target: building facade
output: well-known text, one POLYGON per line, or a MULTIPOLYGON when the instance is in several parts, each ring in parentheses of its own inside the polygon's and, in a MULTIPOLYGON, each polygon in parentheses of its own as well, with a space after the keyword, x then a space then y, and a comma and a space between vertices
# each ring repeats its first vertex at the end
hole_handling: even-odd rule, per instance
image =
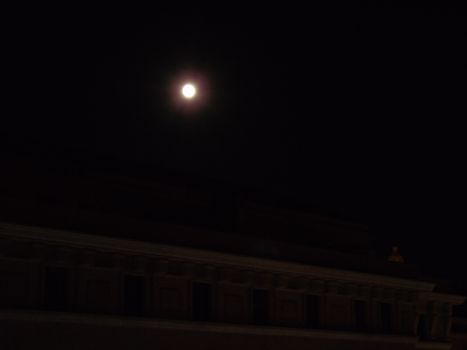
MULTIPOLYGON (((314 265, 285 259, 276 259, 132 239, 4 223, 0 225, 0 347, 4 349, 95 349, 99 348, 122 349, 134 348, 139 349, 282 349, 451 349, 453 340, 463 337, 451 332, 453 307, 466 301, 463 297, 433 292, 435 284, 414 279, 314 265)), ((177 232, 163 232, 169 236, 177 232)))
POLYGON ((467 350, 467 318, 454 317, 452 320, 452 327, 451 338, 453 345, 452 350, 467 350))

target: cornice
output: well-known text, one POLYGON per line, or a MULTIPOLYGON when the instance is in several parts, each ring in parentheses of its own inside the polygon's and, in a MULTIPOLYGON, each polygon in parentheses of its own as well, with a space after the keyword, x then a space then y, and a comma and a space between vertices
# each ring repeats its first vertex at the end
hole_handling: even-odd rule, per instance
POLYGON ((142 254, 149 257, 189 260, 200 263, 226 266, 239 267, 260 272, 285 273, 315 279, 334 280, 343 282, 367 284, 399 289, 406 289, 423 292, 431 292, 436 284, 426 282, 359 272, 336 269, 281 261, 195 249, 138 241, 121 239, 73 232, 69 231, 34 227, 21 225, 0 223, 0 236, 18 239, 32 240, 73 247, 131 254, 142 254))
POLYGON ((434 301, 442 302, 447 303, 454 305, 459 305, 463 304, 466 300, 466 297, 462 296, 449 294, 433 292, 429 292, 425 293, 422 293, 420 296, 421 299, 426 299, 434 301))

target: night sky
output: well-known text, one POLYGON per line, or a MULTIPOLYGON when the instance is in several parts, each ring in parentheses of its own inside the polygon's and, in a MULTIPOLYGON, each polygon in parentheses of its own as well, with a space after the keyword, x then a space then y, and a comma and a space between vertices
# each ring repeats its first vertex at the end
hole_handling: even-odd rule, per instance
POLYGON ((354 1, 304 7, 270 5, 262 7, 231 5, 212 7, 197 5, 167 9, 161 5, 150 8, 61 8, 20 10, 8 29, 8 37, 4 45, 7 61, 4 65, 9 111, 2 116, 2 156, 7 164, 26 164, 31 176, 47 171, 65 175, 81 173, 107 172, 116 175, 149 176, 163 172, 176 172, 274 191, 291 192, 310 201, 310 206, 325 206, 339 214, 369 224, 371 233, 384 242, 401 244, 413 256, 432 266, 455 266, 458 273, 466 227, 463 170, 465 155, 463 150, 465 107, 465 10, 440 2, 422 2, 411 7, 403 6, 403 2, 380 1, 372 5, 354 1), (188 72, 202 78, 209 88, 209 98, 201 108, 187 113, 174 103, 170 90, 172 82, 188 72))

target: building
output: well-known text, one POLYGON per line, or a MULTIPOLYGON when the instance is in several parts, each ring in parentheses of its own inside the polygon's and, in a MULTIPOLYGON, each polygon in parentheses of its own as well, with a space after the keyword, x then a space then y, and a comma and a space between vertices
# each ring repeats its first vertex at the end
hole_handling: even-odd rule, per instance
POLYGON ((452 350, 467 350, 467 319, 465 318, 453 317, 452 322, 452 327, 451 338, 453 345, 452 350))
MULTIPOLYGON (((412 266, 378 259, 367 252, 367 233, 362 226, 287 209, 272 208, 249 201, 241 202, 240 223, 230 230, 222 223, 211 229, 197 224, 195 218, 182 224, 175 220, 146 220, 134 217, 101 214, 91 219, 90 211, 55 210, 33 205, 37 217, 21 225, 14 215, 20 207, 32 206, 17 198, 10 200, 9 211, 5 208, 0 230, 0 343, 1 349, 90 349, 103 347, 113 349, 219 349, 299 349, 308 348, 331 349, 451 349, 453 340, 462 349, 461 321, 452 319, 452 308, 464 302, 464 297, 434 292, 435 283, 417 279, 417 271, 412 266), (321 233, 302 244, 303 237, 281 240, 272 233, 288 227, 321 233), (40 218, 50 221, 55 213, 56 223, 73 221, 74 229, 57 228, 38 223, 40 218)), ((160 199, 153 207, 170 207, 172 202, 176 213, 182 207, 201 216, 204 210, 210 214, 221 205, 210 206, 208 201, 184 191, 163 188, 151 197, 160 199)))

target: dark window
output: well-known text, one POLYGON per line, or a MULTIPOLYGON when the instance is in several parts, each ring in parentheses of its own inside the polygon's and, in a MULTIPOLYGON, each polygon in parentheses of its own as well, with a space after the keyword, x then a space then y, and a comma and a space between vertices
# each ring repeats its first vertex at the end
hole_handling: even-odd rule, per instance
POLYGON ((418 336, 419 336, 421 340, 430 340, 430 337, 428 324, 428 320, 426 315, 420 315, 417 330, 418 336))
POLYGON ((320 309, 321 299, 319 296, 311 295, 307 295, 306 298, 306 324, 308 327, 315 328, 319 328, 320 326, 320 309))
POLYGON ((53 310, 65 310, 69 305, 69 269, 62 267, 47 267, 45 275, 45 304, 46 308, 53 310))
POLYGON ((255 324, 264 325, 269 324, 270 319, 269 304, 270 306, 269 293, 267 290, 254 289, 253 292, 252 301, 253 321, 255 324))
POLYGON ((201 283, 195 282, 192 286, 192 301, 193 319, 197 321, 211 321, 212 299, 212 288, 210 284, 205 283, 201 283))
POLYGON ((355 301, 355 322, 356 330, 362 332, 367 330, 367 317, 366 310, 367 306, 366 302, 362 301, 355 301))
POLYGON ((381 325, 383 333, 389 333, 391 332, 392 324, 392 305, 387 303, 381 303, 381 325))
POLYGON ((127 275, 124 279, 124 313, 128 315, 137 316, 141 316, 144 314, 145 302, 145 280, 143 276, 127 275))

